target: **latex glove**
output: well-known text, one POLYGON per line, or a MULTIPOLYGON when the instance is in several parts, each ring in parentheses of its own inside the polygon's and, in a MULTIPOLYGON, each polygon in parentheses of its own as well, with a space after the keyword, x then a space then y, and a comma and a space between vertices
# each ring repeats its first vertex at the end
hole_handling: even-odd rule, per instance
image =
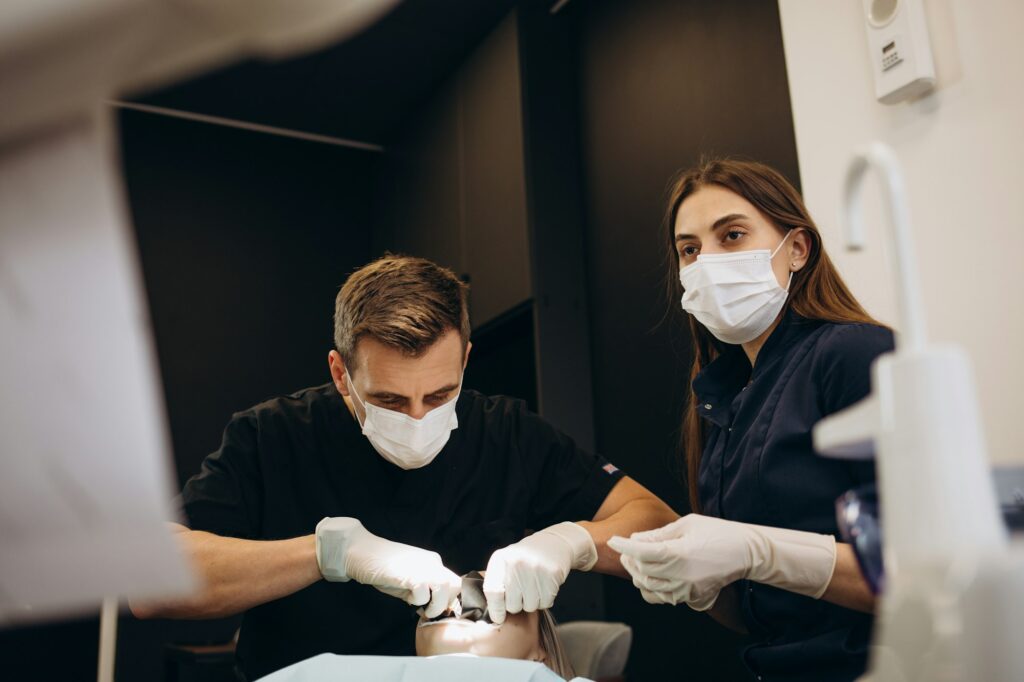
POLYGON ((614 537, 608 540, 608 546, 621 553, 621 561, 647 602, 674 604, 685 602, 695 610, 704 611, 713 606, 722 588, 740 579, 747 579, 819 599, 831 580, 836 560, 835 540, 833 536, 743 523, 695 514, 689 514, 659 529, 632 534, 629 539, 614 537))
POLYGON ((488 563, 483 585, 491 620, 499 624, 505 621, 506 613, 530 612, 551 607, 558 591, 572 569, 587 571, 597 562, 597 549, 588 531, 576 523, 564 522, 534 533, 520 541, 493 553, 488 563))
POLYGON ((327 517, 316 526, 316 553, 319 570, 327 581, 346 582, 351 579, 403 600, 412 605, 426 605, 423 611, 426 618, 432 618, 457 605, 462 582, 460 577, 443 566, 440 555, 434 552, 384 539, 371 533, 356 519, 348 517, 327 517))

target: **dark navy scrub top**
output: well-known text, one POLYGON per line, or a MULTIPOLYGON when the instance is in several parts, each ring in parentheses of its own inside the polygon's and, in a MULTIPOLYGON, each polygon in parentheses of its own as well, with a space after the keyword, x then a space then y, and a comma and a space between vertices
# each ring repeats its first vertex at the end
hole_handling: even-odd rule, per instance
MULTIPOLYGON (((808 320, 788 311, 762 347, 752 368, 741 346, 723 345, 723 352, 698 374, 693 384, 699 413, 707 420, 706 442, 699 469, 699 494, 704 514, 737 521, 838 536, 834 502, 845 491, 874 480, 874 463, 836 460, 819 457, 812 448, 812 427, 821 419, 860 400, 870 392, 870 364, 879 354, 894 349, 891 330, 868 324, 839 324, 808 320)), ((873 618, 869 615, 751 581, 740 581, 742 616, 755 643, 744 650, 744 661, 759 680, 832 682, 857 679, 864 672, 873 618)))
MULTIPOLYGON (((458 574, 485 568, 491 552, 523 538, 525 533, 564 521, 590 520, 624 474, 606 460, 577 447, 573 440, 527 409, 523 401, 464 390, 457 402, 458 427, 435 459, 422 468, 405 471, 376 454, 332 383, 265 402, 235 415, 225 430, 222 446, 202 463, 202 471, 187 482, 181 498, 189 527, 227 536, 264 541, 309 535, 324 516, 355 516, 373 534, 440 553, 446 566, 458 574)), ((237 647, 238 667, 246 679, 254 680, 290 664, 324 652, 343 654, 414 655, 415 608, 359 582, 317 582, 293 594, 252 608, 244 614, 237 647)))

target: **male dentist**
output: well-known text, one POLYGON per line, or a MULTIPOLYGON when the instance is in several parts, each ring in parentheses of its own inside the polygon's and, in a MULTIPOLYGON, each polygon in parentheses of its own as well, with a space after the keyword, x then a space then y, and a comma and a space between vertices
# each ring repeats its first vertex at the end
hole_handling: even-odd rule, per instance
POLYGON ((319 653, 413 655, 417 605, 431 618, 450 607, 459 593, 461 573, 486 567, 485 592, 492 618, 550 607, 571 569, 626 576, 618 554, 605 545, 608 538, 663 526, 678 517, 665 503, 602 458, 579 449, 572 440, 512 398, 484 396, 461 385, 470 350, 466 286, 448 270, 421 258, 386 256, 354 272, 336 295, 334 349, 328 353, 331 382, 262 403, 232 416, 219 449, 204 460, 200 473, 188 481, 181 496, 188 527, 176 526, 180 540, 204 579, 203 592, 184 602, 131 604, 137 617, 219 617, 244 612, 237 650, 239 673, 250 680, 319 653))

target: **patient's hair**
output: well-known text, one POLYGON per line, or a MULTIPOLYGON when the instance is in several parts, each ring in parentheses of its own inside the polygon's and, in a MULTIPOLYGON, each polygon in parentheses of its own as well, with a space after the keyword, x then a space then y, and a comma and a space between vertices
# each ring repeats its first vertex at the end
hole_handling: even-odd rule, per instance
POLYGON ((546 655, 546 665, 561 677, 568 680, 576 676, 556 629, 556 622, 554 617, 548 609, 538 610, 538 630, 539 644, 546 655))

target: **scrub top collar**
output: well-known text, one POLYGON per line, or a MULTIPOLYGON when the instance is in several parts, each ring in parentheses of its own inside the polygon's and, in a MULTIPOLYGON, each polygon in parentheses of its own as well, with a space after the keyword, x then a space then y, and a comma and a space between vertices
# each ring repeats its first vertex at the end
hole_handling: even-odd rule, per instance
POLYGON ((721 344, 718 357, 701 370, 692 383, 697 402, 698 414, 719 426, 726 427, 731 420, 732 403, 736 396, 750 383, 754 382, 782 357, 793 341, 804 336, 808 331, 819 325, 798 315, 787 307, 782 318, 760 350, 752 371, 748 358, 740 345, 721 344))

